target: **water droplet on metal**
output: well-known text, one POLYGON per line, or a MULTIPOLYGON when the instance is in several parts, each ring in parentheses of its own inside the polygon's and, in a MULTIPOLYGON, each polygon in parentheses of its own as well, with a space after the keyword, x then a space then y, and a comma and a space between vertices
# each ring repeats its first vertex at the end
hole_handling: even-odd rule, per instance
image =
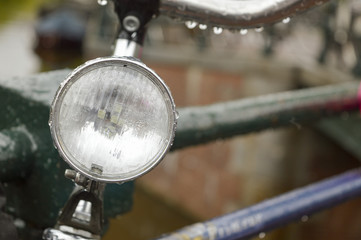
POLYGON ((248 33, 248 29, 241 29, 240 32, 241 35, 246 35, 248 33))
POLYGON ((264 29, 264 27, 258 27, 254 30, 257 32, 262 32, 264 29))
POLYGON ((205 24, 199 24, 199 28, 202 30, 206 30, 207 29, 207 25, 205 24))
POLYGON ((24 220, 20 219, 18 219, 18 218, 14 220, 13 223, 17 228, 25 228, 26 224, 24 220))
POLYGON ((178 119, 179 119, 179 112, 177 111, 175 111, 175 118, 178 119))
POLYGON ((290 17, 288 17, 284 19, 281 21, 285 24, 288 24, 290 21, 291 20, 290 17))
POLYGON ((193 29, 198 25, 197 22, 191 21, 186 21, 185 24, 188 29, 193 29))
POLYGON ((305 215, 301 217, 301 221, 303 222, 307 222, 309 219, 310 218, 306 215, 305 215))
POLYGON ((214 34, 218 35, 222 33, 223 31, 223 29, 219 27, 214 27, 213 30, 214 34))
POLYGON ((262 232, 260 233, 259 234, 259 238, 262 239, 266 237, 266 233, 262 232))
POLYGON ((103 6, 107 5, 108 1, 106 0, 99 0, 97 1, 99 5, 103 6))

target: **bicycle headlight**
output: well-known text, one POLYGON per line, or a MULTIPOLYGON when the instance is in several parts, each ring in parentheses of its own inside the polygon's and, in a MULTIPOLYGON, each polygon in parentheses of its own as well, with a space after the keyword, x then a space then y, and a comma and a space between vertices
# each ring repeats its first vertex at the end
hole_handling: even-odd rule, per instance
POLYGON ((176 115, 174 102, 166 85, 156 74, 142 63, 134 59, 126 58, 109 57, 92 60, 77 68, 62 84, 58 90, 52 105, 49 123, 54 143, 63 159, 75 169, 91 179, 106 182, 121 182, 133 179, 149 171, 162 159, 172 143, 174 136, 176 124, 176 115))

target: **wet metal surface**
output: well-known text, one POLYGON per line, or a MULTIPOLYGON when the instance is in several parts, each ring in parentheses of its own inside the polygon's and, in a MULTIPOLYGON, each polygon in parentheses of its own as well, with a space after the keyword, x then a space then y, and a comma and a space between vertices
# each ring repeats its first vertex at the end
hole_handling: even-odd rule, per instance
MULTIPOLYGON (((321 118, 339 114, 345 112, 351 112, 359 110, 359 102, 357 98, 357 90, 360 82, 355 81, 342 84, 337 84, 309 89, 285 92, 221 103, 199 107, 180 108, 178 124, 173 150, 184 147, 243 134, 264 130, 264 129, 308 123, 321 118)), ((70 72, 67 70, 62 70, 31 76, 22 84, 17 84, 17 81, 9 80, 0 81, 2 85, 17 91, 23 96, 49 105, 58 85, 66 76, 70 72)))
POLYGON ((270 128, 293 125, 298 126, 326 117, 346 112, 358 111, 360 102, 357 97, 357 90, 360 83, 355 81, 343 84, 329 85, 329 86, 272 94, 205 106, 184 108, 179 110, 180 116, 174 145, 173 149, 199 144, 222 138, 227 138, 238 135, 264 130, 270 128))
MULTIPOLYGON (((52 143, 48 125, 49 108, 50 102, 59 83, 69 71, 65 70, 49 74, 42 74, 31 77, 4 79, 0 80, 1 88, 0 88, 2 119, 0 125, 3 147, 7 149, 6 153, 11 157, 1 160, 1 168, 0 181, 4 182, 4 188, 7 198, 6 211, 14 217, 21 219, 24 223, 20 233, 24 239, 38 239, 42 228, 54 225, 59 211, 64 204, 71 192, 74 184, 64 177, 64 172, 68 165, 60 159, 52 143), (20 142, 12 144, 15 140, 20 142), (23 147, 22 143, 29 147, 23 147)), ((105 191, 104 218, 112 217, 130 210, 132 202, 133 183, 123 184, 124 185, 109 184, 105 191)))
POLYGON ((320 182, 290 192, 275 198, 267 200, 251 207, 229 214, 219 217, 203 223, 198 223, 180 230, 173 234, 158 238, 158 240, 184 240, 188 239, 207 240, 225 240, 248 239, 253 236, 260 235, 265 232, 283 225, 289 222, 298 220, 305 221, 309 215, 322 210, 336 205, 361 195, 361 169, 357 169, 320 182))
POLYGON ((295 15, 312 7, 318 5, 328 2, 328 0, 249 0, 227 1, 205 0, 201 1, 189 0, 182 0, 178 1, 170 0, 160 0, 160 13, 174 18, 184 20, 184 21, 191 20, 203 24, 233 29, 252 28, 261 26, 283 20, 291 16, 295 15))

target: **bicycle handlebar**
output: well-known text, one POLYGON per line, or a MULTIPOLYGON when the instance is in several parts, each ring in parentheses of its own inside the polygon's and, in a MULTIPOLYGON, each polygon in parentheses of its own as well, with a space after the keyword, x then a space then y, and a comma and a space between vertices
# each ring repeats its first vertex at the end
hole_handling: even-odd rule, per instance
POLYGON ((160 14, 186 21, 190 20, 205 24, 224 28, 235 29, 260 27, 266 24, 274 23, 308 9, 314 6, 322 4, 330 0, 221 0, 204 0, 200 1, 192 0, 160 0, 160 14))

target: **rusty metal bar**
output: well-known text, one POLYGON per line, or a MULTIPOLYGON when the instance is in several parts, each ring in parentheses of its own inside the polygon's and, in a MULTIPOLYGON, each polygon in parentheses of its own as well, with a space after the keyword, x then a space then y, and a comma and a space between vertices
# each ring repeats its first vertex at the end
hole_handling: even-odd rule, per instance
POLYGON ((276 228, 286 224, 292 221, 306 221, 310 215, 320 211, 331 207, 361 195, 361 169, 356 169, 317 183, 304 187, 265 201, 245 209, 216 218, 203 223, 198 223, 184 228, 174 233, 159 238, 156 240, 181 240, 185 239, 222 240, 235 240, 248 239, 257 235, 261 238, 265 237, 265 232, 276 228))
POLYGON ((226 28, 236 29, 257 27, 276 22, 299 13, 315 6, 328 2, 330 0, 243 0, 233 1, 205 0, 200 1, 192 0, 160 0, 160 13, 174 18, 184 20, 184 21, 191 20, 204 24, 226 28))
POLYGON ((178 127, 174 144, 173 150, 185 147, 208 142, 218 139, 229 138, 238 135, 284 126, 294 126, 300 129, 303 124, 327 117, 358 110, 360 103, 357 96, 359 82, 355 81, 346 83, 293 91, 272 94, 205 106, 183 108, 179 109, 180 118, 178 122, 178 127))

